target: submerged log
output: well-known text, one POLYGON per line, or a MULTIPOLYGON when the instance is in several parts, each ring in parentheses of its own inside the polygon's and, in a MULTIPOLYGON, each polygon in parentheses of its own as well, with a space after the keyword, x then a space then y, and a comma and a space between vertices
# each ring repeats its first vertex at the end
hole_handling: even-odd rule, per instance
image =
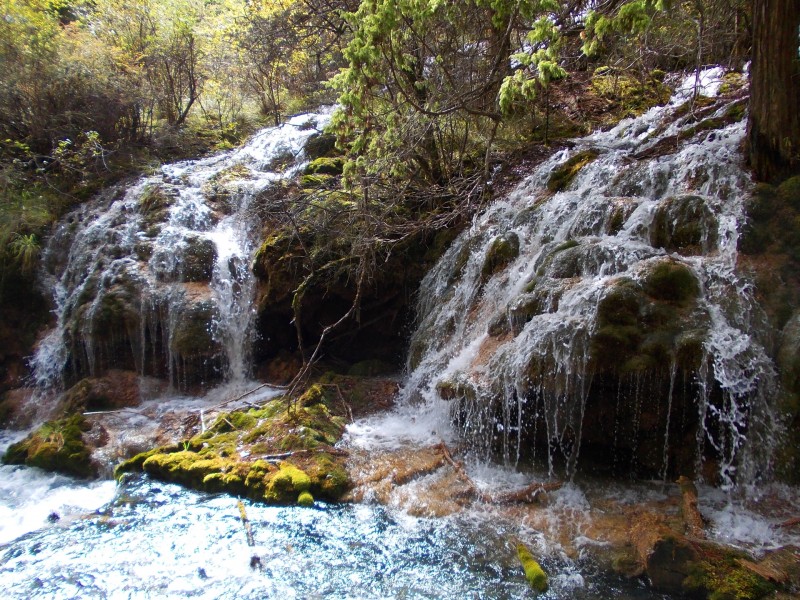
POLYGON ((681 513, 686 527, 687 534, 698 539, 706 539, 705 529, 706 523, 699 510, 698 505, 698 494, 697 489, 692 480, 684 476, 680 476, 676 483, 680 486, 682 497, 681 513))

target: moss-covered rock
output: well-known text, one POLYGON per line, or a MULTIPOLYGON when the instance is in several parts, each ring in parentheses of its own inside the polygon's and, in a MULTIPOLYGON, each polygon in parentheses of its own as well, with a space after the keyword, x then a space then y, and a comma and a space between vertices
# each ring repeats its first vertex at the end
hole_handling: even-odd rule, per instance
POLYGON ((88 477, 95 474, 90 458, 90 451, 83 439, 83 432, 88 430, 90 426, 82 415, 78 414, 60 420, 47 422, 23 440, 10 446, 3 457, 4 464, 21 464, 81 477, 88 477))
POLYGON ((111 410, 126 407, 137 406, 141 401, 138 374, 131 371, 111 370, 103 376, 86 378, 81 380, 65 392, 62 402, 65 412, 69 413, 80 412, 87 410, 111 410))
POLYGON ((344 406, 334 398, 335 390, 323 384, 311 385, 300 397, 290 401, 282 398, 271 401, 261 408, 221 414, 206 431, 177 445, 154 449, 136 456, 116 467, 116 475, 131 471, 143 471, 159 479, 176 482, 196 489, 234 493, 269 503, 290 504, 308 496, 337 501, 349 488, 349 480, 341 454, 333 448, 344 432, 344 419, 332 409, 338 404, 343 410, 344 406))
POLYGON ((599 155, 598 151, 594 149, 588 149, 579 152, 570 157, 570 158, 553 169, 547 183, 547 188, 552 192, 557 192, 562 191, 567 188, 577 175, 581 169, 596 159, 599 155))
POLYGON ((673 362, 689 370, 698 368, 704 356, 703 344, 707 333, 703 315, 697 311, 694 301, 698 292, 698 284, 692 272, 682 264, 671 261, 660 261, 646 272, 640 283, 629 278, 619 278, 601 297, 597 310, 596 327, 591 339, 591 352, 595 366, 617 372, 633 372, 660 368, 673 362))
POLYGON ((174 352, 185 358, 196 356, 205 356, 216 353, 217 345, 214 339, 212 329, 214 320, 217 316, 215 305, 208 300, 185 306, 178 316, 170 343, 174 352))
POLYGON ((683 582, 683 586, 686 591, 703 594, 709 600, 756 600, 770 596, 776 591, 776 585, 750 569, 746 568, 742 561, 750 559, 742 553, 720 549, 716 551, 706 549, 701 559, 691 564, 690 574, 683 582))
POLYGON ((185 238, 185 246, 183 250, 179 267, 180 275, 180 279, 185 282, 207 282, 212 279, 213 271, 217 256, 216 246, 213 241, 207 238, 195 235, 185 238))
POLYGON ((656 299, 673 303, 684 306, 693 300, 699 294, 699 283, 690 268, 679 262, 670 260, 668 261, 660 261, 653 266, 647 274, 643 283, 643 288, 647 294, 656 299))
POLYGON ((500 270, 507 265, 519 255, 519 238, 513 231, 509 233, 499 236, 493 240, 486 254, 481 272, 481 278, 485 281, 489 279, 492 275, 500 270))
POLYGON ((311 160, 327 156, 335 152, 336 142, 336 136, 331 134, 323 134, 311 135, 304 145, 303 151, 307 158, 311 160))
POLYGON ((144 188, 138 202, 137 208, 142 217, 143 230, 157 223, 161 223, 167 220, 169 215, 169 209, 175 201, 175 194, 173 190, 165 186, 157 185, 149 185, 144 188))
POLYGON ((650 234, 651 245, 684 254, 698 254, 706 252, 711 248, 715 247, 717 236, 717 221, 702 196, 687 195, 670 198, 659 204, 653 219, 650 234))
POLYGON ((304 174, 309 175, 341 175, 343 171, 344 161, 344 157, 321 157, 311 161, 304 170, 304 174))

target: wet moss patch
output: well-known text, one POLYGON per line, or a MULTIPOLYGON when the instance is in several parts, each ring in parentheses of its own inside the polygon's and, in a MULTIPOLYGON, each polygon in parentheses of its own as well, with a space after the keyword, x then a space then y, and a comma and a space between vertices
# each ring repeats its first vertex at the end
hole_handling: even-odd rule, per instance
POLYGON ((553 193, 561 191, 567 188, 577 175, 581 169, 593 161, 599 156, 599 152, 594 149, 589 149, 577 153, 561 164, 554 168, 547 183, 547 188, 553 193))
POLYGON ((348 489, 350 484, 344 464, 344 453, 334 448, 344 431, 343 403, 336 399, 330 385, 314 384, 296 399, 279 398, 271 401, 262 407, 220 414, 207 430, 179 444, 154 449, 131 458, 117 467, 116 475, 131 471, 143 471, 156 478, 207 491, 231 493, 274 504, 313 504, 315 498, 337 501, 348 489))
POLYGON ((21 464, 80 477, 88 477, 95 474, 90 458, 90 451, 83 439, 83 433, 91 427, 82 415, 78 414, 59 420, 46 422, 37 430, 21 441, 10 446, 3 457, 3 464, 21 464))
POLYGON ((703 345, 706 333, 705 321, 695 302, 699 289, 699 284, 690 269, 683 264, 669 260, 658 262, 645 273, 641 281, 625 278, 618 279, 605 293, 598 304, 597 325, 591 339, 591 354, 596 367, 619 372, 636 372, 660 367, 673 362, 690 370, 698 368, 703 357, 703 345))

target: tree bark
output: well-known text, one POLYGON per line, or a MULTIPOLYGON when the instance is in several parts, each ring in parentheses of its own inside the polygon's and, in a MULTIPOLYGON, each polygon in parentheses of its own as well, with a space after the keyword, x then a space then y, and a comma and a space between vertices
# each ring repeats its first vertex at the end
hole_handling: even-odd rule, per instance
POLYGON ((748 152, 750 165, 756 178, 762 181, 775 182, 800 172, 800 49, 800 0, 753 0, 753 41, 751 71, 751 96, 748 129, 748 152))

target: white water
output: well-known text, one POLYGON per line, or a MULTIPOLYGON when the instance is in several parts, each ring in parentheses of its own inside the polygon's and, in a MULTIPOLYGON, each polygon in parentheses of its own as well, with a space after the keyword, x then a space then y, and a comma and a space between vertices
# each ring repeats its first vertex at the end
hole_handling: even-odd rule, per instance
MULTIPOLYGON (((691 111, 676 116, 696 83, 694 75, 682 84, 670 104, 576 141, 573 148, 559 151, 509 194, 482 211, 425 278, 420 291, 418 326, 411 342, 410 372, 403 390, 403 400, 437 423, 454 422, 455 432, 483 460, 498 454, 509 464, 518 464, 523 449, 537 436, 546 441, 547 451, 534 458, 545 463, 551 474, 563 467, 572 477, 579 461, 587 405, 598 405, 597 361, 612 358, 592 354, 598 328, 598 306, 625 279, 643 285, 657 265, 677 265, 690 269, 700 286, 700 295, 686 322, 687 331, 702 331, 704 357, 694 372, 676 372, 676 357, 652 369, 621 376, 615 402, 632 406, 633 422, 592 423, 592 427, 608 427, 617 442, 627 442, 635 456, 643 398, 657 403, 664 456, 648 468, 666 477, 671 465, 668 449, 674 442, 669 429, 681 426, 686 416, 673 415, 673 384, 681 391, 681 407, 696 405, 698 478, 707 448, 718 456, 718 474, 724 486, 755 481, 768 474, 770 453, 780 430, 768 404, 774 392, 775 369, 762 344, 763 323, 748 280, 736 270, 738 229, 744 221, 743 200, 751 185, 738 151, 745 132, 744 122, 704 131, 682 139, 677 135, 692 126, 691 111), (700 211, 696 225, 702 228, 700 243, 679 252, 655 245, 657 215, 670 213, 670 201, 699 197, 700 211), (545 188, 553 170, 585 148, 595 150, 599 156, 583 168, 565 190, 552 194, 545 188), (519 241, 519 256, 487 276, 486 262, 498 240, 519 241), (648 150, 671 145, 653 158, 644 158, 648 150), (443 400, 442 388, 455 399, 443 400)), ((703 72, 697 81, 700 93, 717 94, 721 70, 703 72)), ((729 105, 721 104, 712 117, 723 116, 729 105)))
POLYGON ((65 375, 69 379, 98 374, 112 367, 134 369, 144 374, 166 377, 178 388, 224 380, 241 381, 248 378, 253 337, 255 286, 251 265, 260 223, 251 207, 252 200, 268 186, 297 175, 304 165, 303 144, 326 124, 331 111, 295 117, 282 126, 261 131, 240 149, 203 159, 166 165, 157 173, 123 189, 115 189, 75 211, 60 224, 44 254, 48 275, 45 285, 52 289, 57 325, 40 345, 33 362, 38 387, 57 386, 65 375))
MULTIPOLYGON (((65 476, 45 472, 35 468, 1 465, 0 470, 0 546, 20 537, 25 534, 47 526, 62 526, 110 502, 116 494, 116 485, 114 481, 80 482, 65 476)), ((0 430, 0 456, 13 443, 22 439, 27 432, 11 432, 0 430)))

